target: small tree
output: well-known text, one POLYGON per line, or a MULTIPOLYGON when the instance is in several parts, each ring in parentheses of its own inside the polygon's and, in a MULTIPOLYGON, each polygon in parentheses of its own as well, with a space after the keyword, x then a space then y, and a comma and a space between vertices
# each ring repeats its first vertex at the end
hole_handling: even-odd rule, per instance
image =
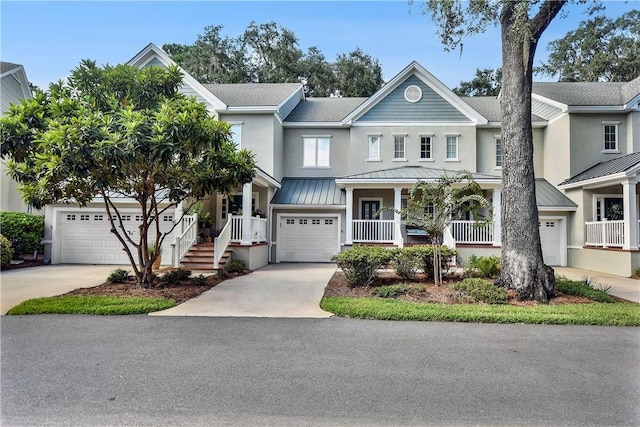
MULTIPOLYGON (((411 188, 407 207, 398 212, 404 216, 407 224, 425 231, 430 238, 433 251, 434 280, 436 285, 440 285, 442 281, 441 260, 440 246, 443 241, 443 234, 446 227, 457 217, 468 212, 472 213, 476 217, 480 217, 480 210, 484 208, 491 210, 491 204, 482 194, 480 187, 474 180, 470 172, 466 171, 459 171, 452 175, 444 174, 434 183, 419 181, 411 188)), ((487 221, 477 221, 480 224, 487 221)))
POLYGON ((146 288, 153 283, 152 265, 159 253, 149 251, 150 243, 160 247, 167 236, 183 218, 178 218, 170 231, 162 233, 158 218, 184 201, 196 201, 214 192, 229 192, 237 186, 252 181, 255 165, 252 155, 246 150, 237 151, 230 139, 228 124, 214 120, 208 113, 205 105, 178 93, 183 78, 178 68, 147 67, 142 69, 124 65, 99 67, 92 61, 84 60, 71 74, 67 81, 51 84, 47 92, 37 91, 34 97, 11 107, 6 117, 0 119, 1 155, 9 158, 10 175, 19 182, 26 202, 38 208, 51 203, 77 203, 82 207, 99 196, 103 201, 112 232, 120 242, 134 270, 138 284, 146 288), (141 222, 138 233, 132 234, 125 230, 118 202, 123 196, 132 199, 139 205, 141 222))

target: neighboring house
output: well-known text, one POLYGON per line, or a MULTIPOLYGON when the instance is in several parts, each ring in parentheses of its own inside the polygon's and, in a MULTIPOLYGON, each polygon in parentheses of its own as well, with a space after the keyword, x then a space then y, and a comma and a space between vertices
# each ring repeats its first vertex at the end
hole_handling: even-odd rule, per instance
MULTIPOLYGON (((9 109, 10 105, 31 97, 31 93, 28 80, 23 65, 6 62, 0 62, 0 111, 3 116, 9 109)), ((4 160, 0 160, 0 211, 7 212, 31 212, 31 208, 23 202, 15 181, 7 176, 7 168, 4 160)))
MULTIPOLYGON (((478 227, 470 217, 455 219, 447 236, 464 258, 472 254, 499 254, 502 228, 500 220, 502 155, 499 100, 494 97, 459 97, 418 63, 412 62, 370 98, 305 98, 302 84, 201 84, 186 73, 182 91, 206 103, 212 116, 230 123, 237 144, 254 152, 259 168, 253 183, 245 185, 230 197, 214 194, 203 204, 213 220, 212 234, 219 235, 218 248, 230 241, 235 255, 254 269, 269 262, 326 262, 341 249, 361 242, 401 246, 425 241, 425 237, 403 225, 400 215, 388 210, 377 216, 380 207, 405 207, 411 186, 419 180, 434 182, 444 173, 465 169, 471 172, 494 207, 494 223, 478 227)), ((638 225, 638 172, 640 168, 640 78, 628 83, 542 83, 534 85, 533 114, 532 118, 535 153, 536 192, 544 261, 551 265, 569 265, 629 276, 640 264, 638 225)), ((106 240, 74 253, 78 233, 94 237, 108 226, 99 221, 92 223, 94 215, 101 215, 98 203, 91 210, 54 205, 46 208, 54 262, 113 262, 104 257, 106 240)), ((151 43, 128 63, 137 66, 168 66, 174 62, 161 50, 151 43)), ((169 222, 180 216, 179 211, 163 220, 169 222)), ((177 265, 177 256, 166 261, 177 265)))

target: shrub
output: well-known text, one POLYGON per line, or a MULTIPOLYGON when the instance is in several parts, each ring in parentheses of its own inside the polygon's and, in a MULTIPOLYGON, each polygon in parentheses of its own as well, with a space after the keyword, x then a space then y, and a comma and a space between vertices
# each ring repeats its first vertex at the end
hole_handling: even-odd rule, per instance
POLYGON ((506 289, 502 288, 487 280, 476 278, 468 278, 452 285, 452 289, 461 291, 475 302, 479 302, 491 304, 505 304, 508 300, 506 289))
POLYGON ((401 249, 397 249, 393 251, 393 265, 396 273, 404 279, 407 280, 414 280, 418 271, 422 266, 422 259, 419 253, 409 248, 403 248, 401 249))
POLYGON ((1 266, 3 268, 10 264, 13 257, 13 252, 10 241, 0 233, 1 266))
POLYGON ((32 253, 36 251, 43 254, 43 246, 40 242, 44 236, 44 217, 41 216, 15 212, 0 212, 0 228, 4 236, 10 241, 15 243, 14 252, 17 257, 23 253, 32 253))
POLYGON ((128 271, 121 269, 117 269, 110 273, 110 274, 107 279, 108 284, 109 283, 120 283, 124 281, 129 275, 128 271))
POLYGON ((201 274, 194 278, 193 277, 193 282, 192 280, 193 285, 198 286, 204 286, 207 284, 205 276, 202 275, 204 274, 201 274))
POLYGON ((224 271, 225 269, 227 273, 238 273, 244 271, 245 267, 245 265, 244 261, 236 259, 230 261, 224 265, 224 271))
MULTIPOLYGON (((415 256, 419 261, 419 269, 423 271, 428 278, 434 278, 433 255, 433 246, 410 246, 412 247, 403 248, 402 251, 407 253, 411 257, 415 256)), ((439 248, 441 256, 441 260, 440 267, 442 271, 446 271, 448 263, 452 261, 453 257, 457 255, 457 251, 441 245, 439 248)))
POLYGON ((563 294, 581 296, 597 302, 610 303, 615 302, 611 296, 601 290, 595 289, 583 282, 575 281, 571 281, 563 277, 556 277, 555 289, 563 294))
POLYGON ((501 267, 501 259, 497 256, 482 256, 480 257, 473 255, 469 259, 469 268, 464 272, 471 277, 494 278, 499 275, 501 267))
POLYGON ((188 279, 191 275, 191 271, 186 269, 177 269, 166 273, 162 276, 161 281, 171 284, 175 284, 181 281, 188 279))
POLYGON ((370 247, 366 246, 353 246, 352 248, 341 252, 333 256, 332 258, 342 270, 348 283, 352 286, 365 286, 371 284, 375 278, 377 270, 389 264, 393 256, 393 252, 383 247, 374 246, 370 247))
POLYGON ((398 284, 397 285, 393 285, 377 287, 371 290, 372 295, 384 298, 395 298, 400 295, 406 292, 406 288, 402 285, 398 284))

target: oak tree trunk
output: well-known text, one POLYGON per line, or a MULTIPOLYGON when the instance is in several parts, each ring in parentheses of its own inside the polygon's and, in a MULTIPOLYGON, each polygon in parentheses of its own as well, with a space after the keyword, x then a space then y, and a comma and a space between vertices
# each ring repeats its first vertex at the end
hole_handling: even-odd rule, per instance
POLYGON ((527 32, 511 30, 514 22, 508 11, 502 15, 502 46, 503 66, 502 89, 500 102, 502 114, 502 139, 504 159, 502 170, 503 175, 502 180, 503 185, 501 214, 502 222, 502 265, 499 283, 504 286, 517 292, 518 299, 522 300, 534 298, 538 301, 545 302, 553 295, 555 283, 553 269, 544 265, 539 232, 538 213, 535 194, 535 182, 533 156, 533 139, 531 121, 531 93, 533 56, 536 46, 527 32))

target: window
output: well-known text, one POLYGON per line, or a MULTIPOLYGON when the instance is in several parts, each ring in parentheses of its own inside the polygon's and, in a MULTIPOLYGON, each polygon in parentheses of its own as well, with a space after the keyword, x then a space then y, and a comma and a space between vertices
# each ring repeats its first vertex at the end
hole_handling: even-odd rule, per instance
POLYGON ((230 128, 231 136, 231 140, 236 146, 237 150, 240 150, 242 147, 241 141, 242 139, 242 125, 240 124, 232 124, 230 128))
POLYGON ((103 219, 103 215, 94 215, 94 221, 102 221, 103 219))
POLYGON ((173 222, 173 216, 171 215, 164 215, 163 217, 163 221, 166 222, 173 222))
POLYGON ((495 160, 496 168, 501 168, 503 163, 503 159, 502 144, 501 138, 496 138, 495 141, 495 160))
POLYGON ((423 160, 432 160, 432 137, 430 136, 421 136, 420 141, 420 159, 423 160))
POLYGON ((405 136, 394 136, 394 159, 397 160, 401 159, 404 160, 405 158, 405 136))
POLYGON ((86 214, 82 214, 81 216, 80 214, 80 221, 89 221, 90 219, 90 215, 86 214))
POLYGON ((446 139, 446 160, 458 160, 458 137, 457 135, 455 136, 447 136, 446 139))
POLYGON ((303 137, 303 167, 330 167, 330 137, 303 137))
POLYGON ((368 138, 368 160, 380 160, 380 141, 381 137, 378 135, 370 135, 368 138))
POLYGON ((618 147, 617 143, 618 137, 618 123, 604 122, 603 121, 604 141, 604 152, 618 152, 618 147))

